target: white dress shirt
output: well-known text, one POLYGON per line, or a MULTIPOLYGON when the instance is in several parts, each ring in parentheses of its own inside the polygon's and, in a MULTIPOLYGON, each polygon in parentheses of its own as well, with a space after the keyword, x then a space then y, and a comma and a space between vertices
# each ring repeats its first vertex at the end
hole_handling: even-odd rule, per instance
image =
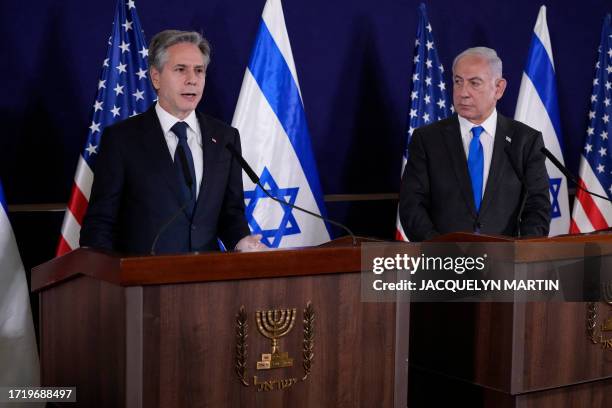
POLYGON ((483 148, 484 157, 483 180, 483 185, 482 194, 484 195, 487 183, 491 163, 497 122, 497 112, 495 108, 490 115, 484 122, 479 125, 474 124, 468 120, 458 115, 461 135, 465 154, 467 159, 469 152, 469 146, 473 136, 471 130, 473 127, 482 126, 484 129, 479 138, 483 148))
MULTIPOLYGON (((187 130, 187 142, 191 151, 195 169, 196 183, 196 197, 198 196, 203 175, 203 159, 202 136, 200 127, 194 110, 182 121, 188 125, 187 130)), ((171 131, 172 127, 181 120, 172 115, 162 108, 157 101, 155 108, 159 120, 166 140, 170 155, 173 160, 178 143, 178 136, 171 131)))

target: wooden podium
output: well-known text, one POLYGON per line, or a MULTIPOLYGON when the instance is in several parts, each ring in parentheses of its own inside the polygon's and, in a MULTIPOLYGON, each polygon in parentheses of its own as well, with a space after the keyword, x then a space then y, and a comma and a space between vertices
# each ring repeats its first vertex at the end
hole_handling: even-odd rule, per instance
POLYGON ((34 268, 31 287, 40 294, 40 334, 42 382, 44 386, 76 386, 77 403, 66 406, 96 407, 405 407, 407 396, 407 371, 409 303, 364 303, 360 294, 360 247, 341 240, 325 247, 246 253, 209 253, 169 256, 124 257, 87 249, 79 249, 34 268), (269 365, 291 365, 287 367, 264 369, 269 365), (256 311, 263 311, 259 318, 262 329, 258 327, 256 311), (274 337, 277 351, 272 353, 274 337))
MULTIPOLYGON (((589 307, 596 306, 599 315, 590 323, 599 331, 603 320, 612 317, 612 306, 605 303, 565 302, 517 302, 509 303, 413 303, 411 308, 410 369, 409 406, 445 406, 496 407, 546 408, 581 407, 597 408, 612 407, 612 343, 593 343, 587 330, 589 307)), ((603 243, 605 252, 610 255, 612 244, 612 234, 602 234, 510 241, 496 237, 466 234, 450 234, 437 240, 444 242, 508 242, 513 245, 516 263, 536 262, 541 259, 571 257, 571 247, 553 243, 575 243, 577 255, 589 243, 603 243)), ((612 340, 612 331, 596 333, 612 340)))

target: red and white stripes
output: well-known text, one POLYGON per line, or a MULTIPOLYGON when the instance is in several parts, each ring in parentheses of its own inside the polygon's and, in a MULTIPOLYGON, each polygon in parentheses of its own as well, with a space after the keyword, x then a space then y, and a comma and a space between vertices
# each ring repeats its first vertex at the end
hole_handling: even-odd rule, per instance
POLYGON ((79 247, 80 229, 87 209, 93 181, 93 172, 82 156, 80 156, 70 198, 63 221, 60 240, 57 248, 56 255, 60 256, 70 251, 79 247))

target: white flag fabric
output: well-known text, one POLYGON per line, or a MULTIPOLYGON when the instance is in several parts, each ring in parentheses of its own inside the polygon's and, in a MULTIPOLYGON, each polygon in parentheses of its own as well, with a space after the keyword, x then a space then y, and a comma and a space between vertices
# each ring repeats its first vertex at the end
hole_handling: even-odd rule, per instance
MULTIPOLYGON (((560 120, 556 87, 554 64, 551 43, 546 18, 546 7, 542 6, 539 12, 531 42, 526 66, 522 78, 515 114, 515 119, 524 123, 542 132, 545 145, 561 163, 564 163, 560 120)), ((551 220, 549 236, 565 234, 569 233, 570 215, 567 180, 559 170, 547 160, 546 166, 549 177, 551 204, 551 220)))
POLYGON ((1 183, 0 184, 0 387, 15 386, 38 386, 40 381, 38 353, 30 305, 29 294, 24 267, 19 254, 14 234, 9 221, 7 207, 1 183))
MULTIPOLYGON (((313 154, 298 79, 280 0, 268 0, 264 8, 256 40, 243 81, 232 123, 240 132, 243 156, 252 167, 266 190, 276 197, 321 215, 325 215, 324 201, 313 154)), ((331 235, 327 225, 321 220, 273 201, 247 177, 243 175, 247 219, 251 230, 255 234, 263 234, 262 242, 269 247, 289 247, 317 245, 330 240, 331 235)))

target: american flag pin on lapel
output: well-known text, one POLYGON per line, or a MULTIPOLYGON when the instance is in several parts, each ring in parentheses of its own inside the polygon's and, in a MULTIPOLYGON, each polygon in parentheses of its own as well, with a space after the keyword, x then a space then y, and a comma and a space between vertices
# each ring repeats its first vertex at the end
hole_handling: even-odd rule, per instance
POLYGON ((211 139, 213 143, 217 143, 216 139, 215 138, 211 138, 211 139))
POLYGON ((512 139, 510 137, 506 136, 505 137, 506 142, 511 143, 512 141, 512 139))

